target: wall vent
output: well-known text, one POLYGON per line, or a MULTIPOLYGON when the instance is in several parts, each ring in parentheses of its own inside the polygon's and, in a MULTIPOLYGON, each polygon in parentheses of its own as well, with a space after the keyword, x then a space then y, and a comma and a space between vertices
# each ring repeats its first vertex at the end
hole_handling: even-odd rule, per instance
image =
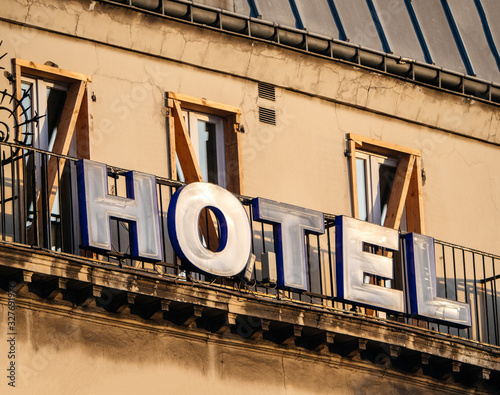
POLYGON ((276 125, 276 111, 273 109, 266 108, 262 107, 259 106, 259 120, 260 122, 272 125, 276 125))
POLYGON ((262 82, 258 82, 258 97, 269 100, 274 101, 276 100, 275 89, 275 87, 271 84, 266 83, 262 82))

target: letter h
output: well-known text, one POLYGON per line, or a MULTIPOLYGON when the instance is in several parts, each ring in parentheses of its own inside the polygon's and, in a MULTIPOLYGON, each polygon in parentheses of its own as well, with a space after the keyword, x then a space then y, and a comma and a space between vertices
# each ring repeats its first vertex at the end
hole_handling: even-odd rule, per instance
POLYGON ((79 160, 77 164, 81 237, 83 247, 96 250, 107 251, 112 251, 110 218, 114 218, 129 222, 130 233, 130 247, 132 258, 153 261, 162 261, 162 256, 159 216, 155 177, 148 174, 136 172, 127 172, 126 181, 127 198, 108 194, 107 173, 107 165, 87 160, 79 160))

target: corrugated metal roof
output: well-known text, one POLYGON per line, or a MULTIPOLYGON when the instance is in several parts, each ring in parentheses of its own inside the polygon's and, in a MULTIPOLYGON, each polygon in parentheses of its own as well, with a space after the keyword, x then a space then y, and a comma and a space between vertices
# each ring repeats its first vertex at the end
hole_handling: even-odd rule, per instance
POLYGON ((500 42, 500 24, 496 23, 500 15, 500 1, 496 0, 193 0, 193 2, 223 9, 250 17, 254 17, 284 26, 301 29, 369 48, 424 62, 489 81, 500 82, 500 60, 497 47, 500 42))

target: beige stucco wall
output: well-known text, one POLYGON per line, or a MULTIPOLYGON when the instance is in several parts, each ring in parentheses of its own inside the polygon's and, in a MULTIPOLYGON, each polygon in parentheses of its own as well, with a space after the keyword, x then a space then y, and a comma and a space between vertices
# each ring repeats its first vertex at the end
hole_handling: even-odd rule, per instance
MULTIPOLYGON (((8 53, 1 64, 8 68, 8 59, 17 57, 43 63, 50 60, 62 68, 92 75, 92 89, 98 100, 92 104, 93 128, 91 159, 113 165, 168 176, 165 113, 163 109, 163 92, 172 91, 240 107, 245 134, 241 135, 245 194, 263 197, 337 214, 351 214, 345 143, 345 134, 350 132, 421 150, 426 179, 423 190, 426 233, 440 239, 494 253, 500 253, 496 235, 500 214, 500 179, 495 173, 500 163, 497 106, 441 92, 356 67, 315 57, 266 44, 93 2, 49 0, 28 2, 8 0, 0 13, 0 38, 4 40, 1 49, 8 53), (273 103, 257 98, 257 80, 277 85, 277 100, 273 103), (277 126, 270 126, 258 122, 258 104, 277 109, 277 126)), ((0 84, 2 89, 9 83, 2 77, 0 84)))
MULTIPOLYGON (((246 341, 237 335, 227 334, 223 336, 176 326, 165 321, 142 321, 127 314, 107 314, 91 309, 65 306, 58 302, 46 303, 35 297, 34 299, 16 298, 16 388, 7 387, 5 376, 1 382, 1 393, 6 394, 86 394, 211 394, 215 395, 268 393, 293 395, 320 394, 399 394, 403 393, 420 394, 459 393, 472 390, 434 380, 424 376, 411 376, 356 358, 342 358, 336 354, 311 352, 293 347, 277 346, 268 341, 246 341)), ((6 293, 2 293, 0 307, 0 333, 5 334, 7 319, 6 293)), ((2 338, 0 349, 0 360, 2 368, 8 365, 7 355, 9 344, 2 338)))

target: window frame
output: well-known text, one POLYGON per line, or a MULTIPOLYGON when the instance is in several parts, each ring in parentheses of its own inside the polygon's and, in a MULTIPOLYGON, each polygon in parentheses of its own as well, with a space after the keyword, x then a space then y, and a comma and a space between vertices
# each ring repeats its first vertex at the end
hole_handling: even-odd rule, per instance
MULTIPOLYGON (((29 84, 32 90, 31 102, 32 112, 32 116, 36 114, 43 117, 34 125, 30 125, 34 128, 33 133, 33 139, 32 144, 34 148, 40 149, 46 151, 52 151, 56 135, 53 142, 49 137, 50 133, 48 129, 47 115, 48 107, 47 93, 49 89, 52 89, 64 92, 68 95, 68 85, 64 83, 23 75, 22 78, 22 85, 29 84)), ((74 150, 74 144, 72 144, 73 152, 74 150)), ((71 150, 67 153, 70 154, 71 150)))
POLYGON ((199 126, 198 122, 204 122, 205 124, 209 123, 215 126, 215 136, 217 171, 217 185, 226 188, 226 171, 220 171, 220 169, 225 169, 225 150, 224 131, 223 120, 220 116, 203 113, 191 110, 183 111, 184 118, 187 122, 188 129, 192 144, 197 158, 200 165, 200 169, 204 174, 203 167, 201 164, 199 154, 200 156, 199 126))
MULTIPOLYGON (((76 137, 77 153, 77 158, 90 159, 90 136, 92 132, 92 118, 90 112, 90 96, 88 92, 89 85, 92 81, 91 76, 61 69, 57 67, 48 66, 21 59, 13 58, 13 63, 16 99, 20 101, 22 97, 22 87, 23 77, 30 79, 36 79, 58 84, 59 83, 68 87, 66 100, 59 124, 63 124, 68 130, 70 134, 75 133, 76 137)), ((69 149, 70 138, 60 142, 54 146, 55 150, 53 152, 63 155, 68 155, 69 149)), ((17 119, 21 120, 22 114, 22 110, 19 106, 16 110, 17 119)))
MULTIPOLYGON (((178 160, 187 183, 204 181, 201 172, 198 160, 189 135, 189 131, 183 116, 183 111, 191 111, 221 117, 223 126, 226 190, 239 195, 243 195, 243 174, 241 162, 240 127, 241 110, 239 108, 203 99, 172 92, 165 92, 165 102, 168 125, 168 138, 170 175, 171 179, 177 179, 177 160, 178 160)), ((218 233, 215 225, 216 221, 208 210, 200 212, 200 223, 206 223, 207 227, 201 229, 203 238, 210 241, 209 249, 216 251, 218 244, 218 233)))
POLYGON ((203 181, 199 171, 199 163, 195 163, 196 154, 188 132, 187 126, 182 116, 182 111, 193 112, 221 118, 223 128, 224 150, 223 160, 225 164, 225 188, 236 194, 243 194, 243 171, 241 161, 240 128, 241 110, 237 107, 232 106, 173 92, 166 92, 166 103, 168 119, 168 124, 170 168, 170 175, 171 179, 177 179, 176 162, 178 157, 187 182, 203 181), (188 166, 188 173, 183 169, 188 166))
MULTIPOLYGON (((378 170, 381 165, 397 169, 397 159, 391 157, 379 155, 364 151, 358 150, 356 152, 356 161, 360 160, 364 160, 365 182, 365 192, 367 208, 367 221, 381 225, 384 212, 383 214, 383 208, 377 198, 381 198, 381 187, 380 178, 378 170)), ((359 198, 360 194, 358 188, 358 210, 361 211, 359 198)), ((359 174, 356 174, 358 180, 357 184, 360 185, 359 174)))
POLYGON ((396 175, 391 190, 386 217, 383 226, 392 228, 399 229, 406 206, 406 227, 409 232, 425 233, 425 227, 423 211, 421 158, 420 151, 394 144, 381 141, 351 133, 347 137, 351 194, 352 216, 359 219, 359 210, 356 160, 358 151, 389 158, 397 160, 396 175))
MULTIPOLYGON (((45 86, 53 84, 67 87, 66 96, 57 126, 57 131, 51 151, 49 151, 63 156, 50 155, 47 166, 46 183, 48 194, 48 201, 47 206, 43 208, 41 194, 37 193, 36 200, 36 212, 41 213, 45 211, 47 215, 51 217, 59 189, 59 182, 58 175, 62 175, 66 162, 65 156, 73 154, 78 158, 90 159, 90 137, 92 133, 92 121, 89 88, 92 78, 87 75, 65 70, 48 65, 44 65, 21 59, 13 58, 12 63, 14 78, 14 94, 17 101, 21 102, 23 98, 23 81, 29 81, 39 86, 42 80, 45 86)), ((18 120, 18 124, 22 124, 23 115, 21 106, 16 106, 15 115, 18 120)), ((37 147, 38 136, 33 135, 32 145, 36 148, 48 150, 49 146, 37 147)), ((38 100, 39 91, 32 98, 38 100)), ((23 174, 22 168, 18 169, 19 174, 23 174)), ((18 166, 22 166, 22 162, 18 162, 18 166)), ((56 205, 56 211, 61 210, 56 205)), ((23 217, 22 222, 28 220, 23 217)), ((70 187, 75 189, 75 184, 70 187)), ((27 236, 23 232, 23 237, 27 236)))

